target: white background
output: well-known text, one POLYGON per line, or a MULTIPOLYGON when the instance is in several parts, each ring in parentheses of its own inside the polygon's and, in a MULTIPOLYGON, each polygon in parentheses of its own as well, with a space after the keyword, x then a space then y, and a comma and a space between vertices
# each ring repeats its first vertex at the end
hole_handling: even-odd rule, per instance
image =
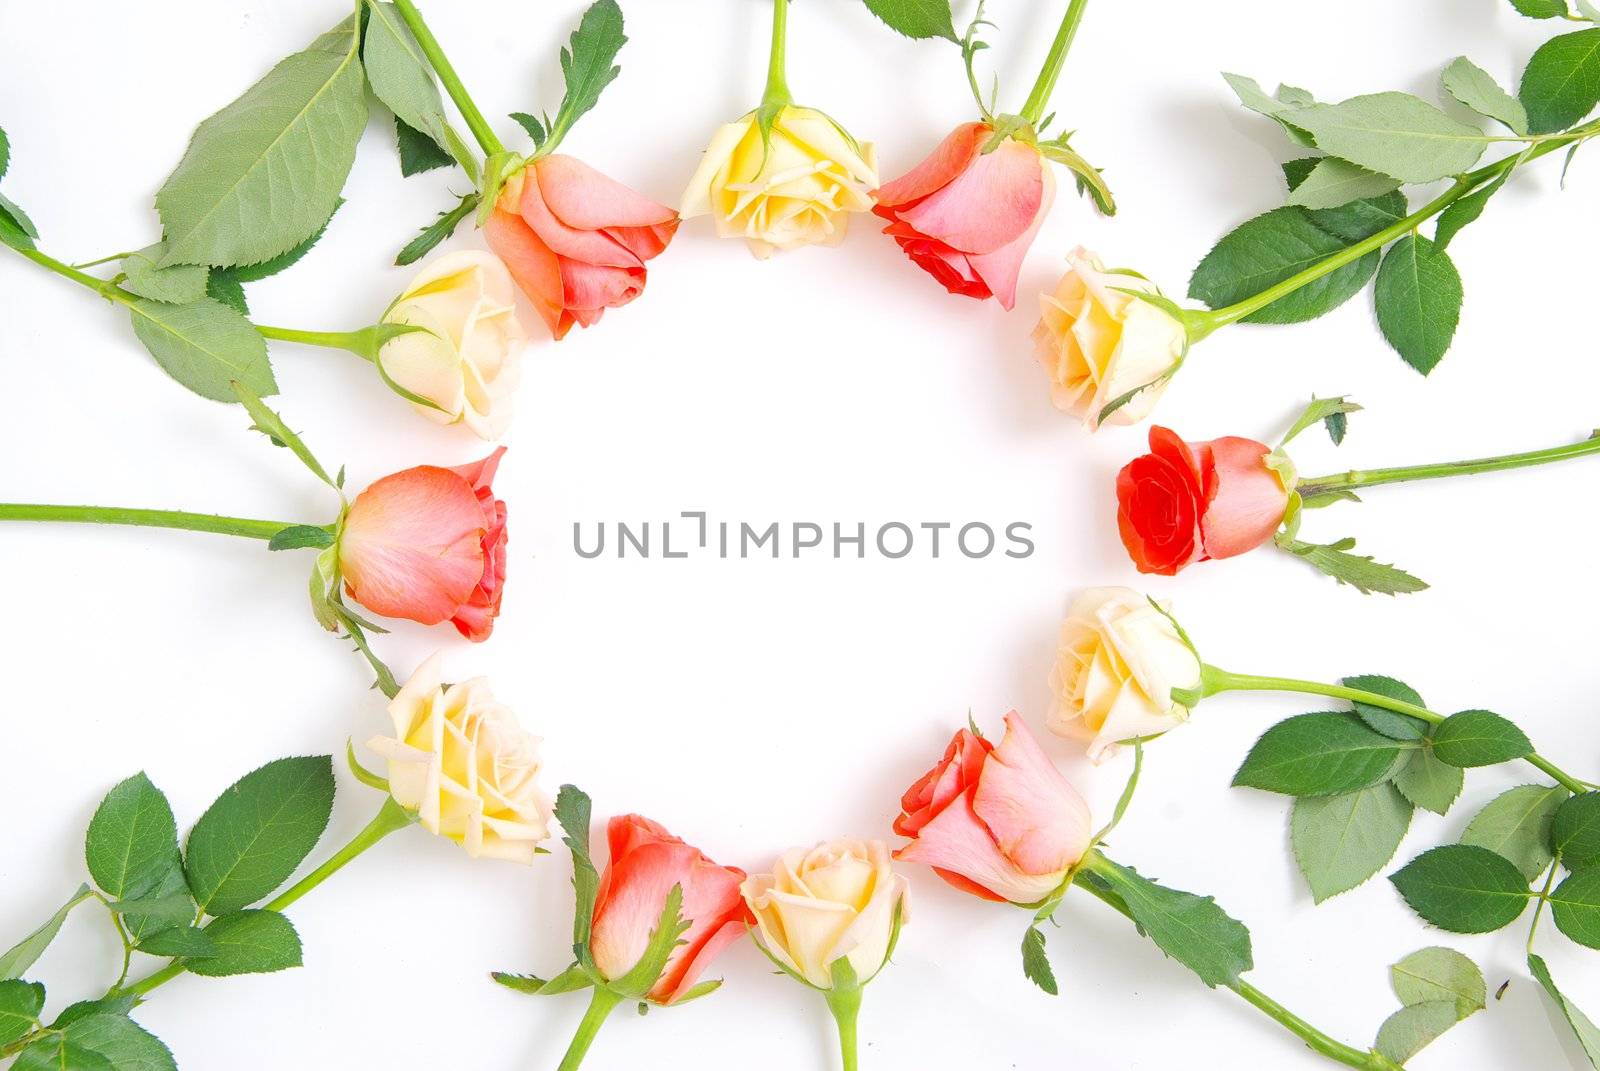
MULTIPOLYGON (((1283 197, 1276 164, 1292 152, 1277 128, 1236 106, 1218 71, 1293 81, 1328 99, 1395 87, 1434 96, 1437 70, 1463 52, 1510 85, 1535 45, 1566 24, 1532 23, 1492 0, 1347 3, 1094 4, 1054 100, 1081 151, 1105 169, 1123 211, 1104 221, 1063 187, 1024 271, 1016 312, 945 295, 865 219, 843 246, 756 262, 701 221, 686 223, 635 304, 530 354, 498 491, 511 503, 511 572, 504 616, 487 646, 403 625, 381 647, 402 674, 440 645, 456 678, 483 672, 546 743, 549 786, 573 780, 595 796, 597 816, 642 810, 721 860, 757 870, 784 847, 840 834, 887 837, 900 792, 932 762, 969 710, 987 728, 1014 705, 1042 732, 1056 624, 1071 594, 1087 584, 1132 583, 1171 600, 1209 659, 1234 669, 1324 678, 1378 671, 1407 678, 1440 710, 1487 706, 1519 719, 1543 750, 1587 777, 1596 772, 1595 463, 1378 492, 1309 520, 1311 538, 1350 536, 1434 583, 1415 597, 1366 599, 1269 550, 1164 580, 1137 577, 1114 536, 1112 476, 1143 445, 1143 427, 1091 436, 1051 407, 1028 343, 1036 299, 1080 241, 1182 293, 1189 270, 1221 232, 1283 197), (583 561, 570 548, 573 521, 660 520, 697 508, 731 521, 1030 521, 1039 549, 1030 560, 583 561)), ((0 529, 4 703, 0 945, 33 928, 81 879, 81 831, 104 789, 141 767, 169 794, 184 825, 236 776, 276 755, 339 751, 388 725, 362 664, 311 622, 303 593, 310 555, 187 533, 12 526, 0 529)), ((490 968, 551 972, 565 965, 570 906, 564 851, 528 868, 470 860, 454 845, 406 830, 294 908, 307 966, 291 974, 171 983, 137 1013, 190 1068, 551 1068, 581 1015, 583 998, 524 999, 489 983, 490 968)), ((1580 154, 1563 193, 1554 157, 1526 169, 1452 248, 1468 290, 1456 347, 1427 381, 1386 349, 1364 295, 1312 326, 1228 329, 1199 348, 1158 412, 1187 437, 1275 437, 1310 394, 1350 393, 1367 405, 1340 451, 1308 432, 1295 454, 1308 473, 1532 448, 1582 437, 1600 420, 1594 315, 1595 161, 1580 154)), ((4 191, 34 214, 49 251, 80 261, 156 239, 151 199, 199 121, 343 14, 337 2, 5 5, 0 99, 15 155, 4 191)), ((870 988, 862 1023, 867 1067, 1317 1067, 1319 1060, 1227 992, 1210 993, 1094 901, 1070 897, 1049 940, 1064 995, 1048 999, 1019 973, 1022 914, 961 897, 920 869, 899 962, 870 988)), ((0 260, 5 421, 0 499, 175 507, 324 523, 335 504, 291 459, 246 430, 241 412, 191 397, 157 371, 115 309, 13 257, 0 260)), ((1385 966, 1442 935, 1427 932, 1383 880, 1315 908, 1287 853, 1287 801, 1227 786, 1254 735, 1309 703, 1265 696, 1216 699, 1150 753, 1144 787, 1113 848, 1167 883, 1212 893, 1254 931, 1257 984, 1337 1036, 1363 1046, 1394 1007, 1385 966)), ((657 199, 674 203, 713 127, 754 105, 764 75, 766 4, 631 0, 622 75, 565 148, 657 199)), ((850 0, 807 0, 792 13, 789 78, 798 95, 878 144, 886 177, 907 169, 971 109, 954 48, 899 40, 850 0)), ((259 321, 306 329, 369 324, 408 278, 392 254, 463 186, 450 172, 400 180, 386 121, 376 109, 339 214, 322 246, 290 273, 250 288, 259 321)), ((824 1007, 740 944, 714 967, 726 990, 695 1006, 611 1022, 589 1065, 820 1068, 837 1060, 824 1007)), ((399 467, 480 457, 476 439, 417 419, 353 356, 273 344, 285 415, 358 486, 399 467)), ((553 109, 560 96, 555 54, 581 3, 430 2, 426 13, 487 112, 553 109)), ((1429 1069, 1576 1066, 1579 1057, 1522 964, 1523 925, 1489 938, 1447 938, 1510 989, 1412 1064, 1429 1069)), ((111 982, 118 950, 105 921, 86 905, 38 967, 56 1009, 111 982)), ((1061 5, 1000 0, 992 53, 1010 109, 1025 95, 1061 5)), ((1478 772, 1448 819, 1420 813, 1399 860, 1457 836, 1475 809, 1532 770, 1478 772)), ((1552 930, 1540 947, 1578 1003, 1600 1012, 1600 971, 1552 930)), ((1052 737, 1045 744, 1104 812, 1123 782, 1126 759, 1096 770, 1052 737)), ((359 829, 378 801, 341 770, 341 795, 321 854, 359 829)))

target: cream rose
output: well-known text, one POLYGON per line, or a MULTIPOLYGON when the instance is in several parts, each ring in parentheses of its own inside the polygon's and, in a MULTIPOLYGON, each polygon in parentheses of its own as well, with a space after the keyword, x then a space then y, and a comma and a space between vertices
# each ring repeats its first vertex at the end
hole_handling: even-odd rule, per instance
POLYGON ((904 922, 908 881, 892 870, 888 848, 881 842, 845 839, 787 852, 775 864, 773 873, 751 876, 744 881, 740 890, 757 921, 757 939, 776 961, 820 989, 833 988, 832 965, 841 958, 847 959, 859 983, 864 985, 885 964, 897 916, 904 922))
POLYGON ((1117 745, 1132 739, 1166 732, 1187 720, 1190 710, 1172 699, 1172 689, 1196 689, 1201 679, 1201 663, 1179 634, 1174 624, 1142 595, 1128 588, 1091 588, 1075 599, 1061 628, 1057 658, 1050 681, 1055 702, 1048 723, 1053 733, 1086 741, 1088 757, 1097 763, 1115 752, 1117 745))
MULTIPOLYGON (((1154 285, 1134 275, 1107 272, 1095 255, 1080 247, 1068 255, 1070 266, 1052 293, 1041 294, 1041 318, 1032 334, 1037 358, 1050 377, 1052 402, 1059 408, 1079 417, 1092 429, 1098 426, 1101 409, 1128 392, 1157 380, 1183 356, 1186 336, 1184 326, 1166 311, 1121 290, 1155 293, 1154 285)), ((1165 387, 1164 382, 1143 391, 1107 417, 1106 423, 1124 425, 1142 421, 1154 407, 1165 387)))
POLYGON ((396 737, 374 737, 367 746, 388 760, 389 789, 396 803, 415 813, 425 829, 461 844, 471 856, 533 862, 538 844, 549 836, 550 802, 537 785, 539 739, 524 731, 511 710, 494 699, 486 680, 479 678, 456 684, 442 683, 440 654, 433 655, 416 672, 388 705, 396 737))
POLYGON ((769 138, 764 139, 754 114, 718 129, 683 197, 681 217, 713 214, 719 236, 745 238, 755 255, 765 258, 773 252, 813 244, 837 244, 845 236, 848 214, 872 209, 872 191, 878 184, 874 148, 866 142, 858 145, 827 116, 811 108, 784 106, 774 120, 769 138))
POLYGON ((384 315, 383 323, 414 325, 427 329, 392 338, 381 349, 377 360, 384 377, 404 390, 438 406, 414 405, 421 414, 440 423, 463 423, 481 438, 496 439, 508 428, 511 417, 511 396, 519 378, 519 356, 528 336, 515 311, 515 285, 505 265, 490 252, 471 250, 445 254, 426 265, 384 315))

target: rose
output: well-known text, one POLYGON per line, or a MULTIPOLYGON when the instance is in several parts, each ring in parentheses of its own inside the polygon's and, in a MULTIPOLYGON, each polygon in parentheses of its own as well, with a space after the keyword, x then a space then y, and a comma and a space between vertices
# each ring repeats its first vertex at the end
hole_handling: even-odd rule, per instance
POLYGON ((846 958, 859 984, 867 983, 885 963, 896 921, 904 921, 907 881, 893 872, 887 847, 880 841, 837 840, 808 849, 795 849, 785 853, 775 864, 773 873, 754 876, 743 882, 741 892, 755 919, 757 940, 778 963, 820 989, 833 988, 832 964, 846 958))
POLYGON ((1051 293, 1041 295, 1041 318, 1033 332, 1036 356, 1050 377, 1052 401, 1058 408, 1078 415, 1091 430, 1099 425, 1102 409, 1130 392, 1145 388, 1105 418, 1108 424, 1133 424, 1143 419, 1159 400, 1167 376, 1186 351, 1185 326, 1165 310, 1122 290, 1155 293, 1154 285, 1132 274, 1107 272, 1097 258, 1080 246, 1067 256, 1071 266, 1051 293))
POLYGON ((711 213, 719 236, 744 238, 757 257, 766 258, 773 252, 813 244, 836 245, 846 234, 848 214, 872 208, 871 189, 878 183, 874 149, 870 143, 857 143, 830 118, 815 109, 788 105, 779 109, 766 132, 753 114, 717 130, 683 196, 680 214, 685 218, 711 213))
POLYGON ((1172 698, 1172 689, 1193 689, 1200 684, 1201 664, 1171 619, 1142 595, 1127 588, 1109 587, 1086 590, 1072 604, 1061 627, 1057 658, 1049 683, 1056 702, 1047 722, 1053 733, 1086 741, 1088 757, 1097 763, 1113 753, 1117 745, 1133 739, 1163 733, 1186 721, 1190 711, 1172 698))
POLYGON ((536 783, 540 770, 539 739, 523 730, 511 710, 494 699, 486 680, 479 678, 456 684, 442 684, 441 656, 436 654, 423 663, 388 705, 396 736, 371 738, 367 746, 388 760, 389 791, 397 804, 416 814, 422 826, 463 846, 469 855, 532 863, 538 844, 549 836, 550 802, 536 783))
POLYGON ((481 461, 458 467, 419 466, 379 479, 356 497, 343 521, 338 544, 338 560, 348 595, 373 612, 430 625, 450 620, 462 635, 476 642, 488 639, 500 607, 506 570, 506 505, 492 494, 491 480, 505 451, 503 447, 481 461))
POLYGON ((683 996, 714 957, 745 931, 749 917, 738 888, 747 875, 737 868, 720 866, 657 824, 636 814, 612 818, 606 827, 610 859, 600 879, 594 907, 590 949, 595 966, 606 980, 616 980, 629 972, 643 956, 674 886, 682 888, 681 918, 689 925, 648 994, 648 999, 665 1005, 683 996))
POLYGON ((957 127, 933 152, 910 172, 878 189, 875 213, 891 221, 883 232, 892 236, 913 262, 929 273, 950 292, 981 299, 994 296, 1006 310, 1013 307, 1020 266, 1053 200, 1054 180, 1051 169, 1034 146, 1008 137, 990 150, 994 130, 986 123, 973 122, 957 127))
POLYGON ((1267 462, 1272 450, 1263 443, 1239 437, 1226 437, 1200 443, 1186 443, 1168 428, 1155 426, 1149 432, 1150 453, 1132 460, 1117 477, 1118 525, 1124 545, 1140 572, 1173 575, 1194 562, 1240 555, 1268 541, 1285 518, 1290 493, 1282 477, 1267 462))
POLYGON ((1006 732, 998 747, 967 728, 956 733, 942 760, 904 794, 894 832, 914 840, 894 853, 897 859, 926 863, 953 886, 987 899, 1028 904, 1043 900, 1060 885, 1091 845, 1090 813, 1085 802, 1048 759, 1015 711, 1005 715, 1006 732))
POLYGON ((588 327, 599 321, 606 308, 623 306, 642 293, 646 280, 645 263, 667 248, 679 221, 672 209, 656 203, 569 156, 554 153, 535 160, 506 182, 484 231, 490 246, 505 262, 516 282, 558 340, 576 323, 588 327))
POLYGON ((511 396, 519 377, 519 355, 528 338, 515 310, 515 290, 510 274, 500 260, 488 252, 464 250, 444 255, 425 265, 383 316, 383 323, 412 325, 427 329, 395 336, 381 347, 376 361, 386 381, 433 405, 414 404, 419 413, 440 423, 463 423, 481 438, 495 439, 505 432, 511 417, 511 396))

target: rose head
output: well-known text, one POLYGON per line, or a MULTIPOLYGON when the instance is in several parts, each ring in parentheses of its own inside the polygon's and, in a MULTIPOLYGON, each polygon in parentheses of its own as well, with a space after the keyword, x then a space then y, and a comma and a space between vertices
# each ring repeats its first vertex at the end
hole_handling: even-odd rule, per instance
POLYGON ((981 299, 994 296, 1006 310, 1013 307, 1020 266, 1053 200, 1054 179, 1049 165, 1034 146, 1008 137, 986 153, 994 131, 988 124, 976 122, 959 125, 917 168, 878 189, 875 212, 891 222, 883 232, 893 237, 909 258, 952 293, 981 299))
POLYGON ((1107 417, 1106 423, 1121 425, 1138 423, 1153 409, 1166 385, 1161 379, 1185 353, 1186 329, 1167 311, 1124 291, 1154 292, 1154 286, 1136 275, 1107 271, 1095 256, 1080 247, 1068 255, 1070 266, 1052 293, 1041 295, 1041 318, 1033 333, 1037 359, 1049 375, 1054 406, 1077 416, 1091 429, 1098 426, 1102 409, 1129 392, 1150 385, 1107 417))
POLYGON ((1085 741, 1089 758, 1097 763, 1115 752, 1117 745, 1133 739, 1163 733, 1186 721, 1190 711, 1172 698, 1174 688, 1195 689, 1201 680, 1201 664, 1168 617, 1137 592, 1125 587, 1088 589, 1074 601, 1061 628, 1057 657, 1049 682, 1056 701, 1047 725, 1056 734, 1085 741))
POLYGON ((539 739, 523 730, 512 711, 494 699, 487 681, 481 678, 447 685, 442 682, 440 655, 434 654, 416 672, 388 705, 396 736, 372 738, 367 746, 388 760, 389 789, 396 803, 415 813, 425 829, 463 845, 469 855, 532 863, 538 844, 548 836, 551 805, 535 780, 540 770, 539 739))
POLYGON ((848 959, 857 982, 865 985, 885 963, 897 918, 904 922, 908 882, 892 870, 888 848, 880 841, 840 840, 786 852, 775 864, 773 873, 753 876, 743 882, 742 893, 756 921, 758 940, 775 960, 821 990, 833 988, 832 965, 841 958, 848 959))
POLYGON ((905 793, 894 831, 913 840, 895 852, 897 859, 928 864, 951 885, 987 899, 1027 904, 1042 900, 1058 887, 1087 850, 1091 840, 1090 813, 1084 801, 1049 760, 1015 711, 1005 715, 1006 732, 997 746, 968 729, 957 732, 940 762, 905 793))
POLYGON ((506 505, 494 496, 491 483, 505 448, 478 462, 453 468, 419 466, 379 479, 355 498, 344 521, 337 550, 348 596, 375 613, 431 625, 449 620, 463 636, 478 642, 488 638, 499 613, 506 570, 506 505))
POLYGON ((655 823, 635 814, 611 818, 607 828, 609 859, 598 886, 590 942, 594 964, 606 980, 619 979, 637 964, 646 950, 674 885, 682 889, 681 917, 689 926, 648 995, 649 1000, 668 1005, 689 990, 712 959, 746 930, 750 918, 739 890, 746 873, 736 868, 720 866, 655 823))
POLYGON ((1173 431, 1156 425, 1149 432, 1150 452, 1125 465, 1117 477, 1118 523, 1123 543, 1140 572, 1172 576, 1194 562, 1239 555, 1270 540, 1284 519, 1290 493, 1280 475, 1266 463, 1271 451, 1265 444, 1245 438, 1227 437, 1200 443, 1186 443, 1173 431))
POLYGON ((506 182, 484 232, 491 247, 505 261, 515 282, 534 305, 556 339, 564 337, 574 323, 587 327, 599 321, 605 309, 625 305, 641 293, 646 281, 645 263, 664 250, 675 233, 679 219, 672 210, 641 195, 571 157, 553 154, 535 160, 506 182))

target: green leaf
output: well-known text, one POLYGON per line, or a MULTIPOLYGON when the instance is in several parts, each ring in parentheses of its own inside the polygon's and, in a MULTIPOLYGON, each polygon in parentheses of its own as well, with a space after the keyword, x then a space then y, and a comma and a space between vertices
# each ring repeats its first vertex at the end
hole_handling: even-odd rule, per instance
POLYGON ((138 951, 151 955, 175 958, 206 958, 217 954, 216 946, 204 930, 192 926, 184 925, 159 931, 137 942, 138 951))
POLYGON ((501 985, 512 990, 532 995, 554 995, 582 990, 595 984, 593 979, 576 963, 553 978, 547 980, 531 975, 514 974, 505 972, 493 972, 490 977, 501 985))
POLYGON ((323 548, 331 546, 335 540, 328 528, 312 525, 293 525, 279 530, 268 542, 268 550, 275 551, 308 548, 323 548))
POLYGON ((1058 984, 1049 961, 1045 936, 1036 925, 1030 925, 1024 934, 1021 949, 1024 975, 1047 994, 1054 996, 1059 994, 1058 984))
POLYGON ((1489 199, 1505 184, 1511 173, 1509 168, 1493 180, 1472 193, 1454 202, 1441 212, 1436 221, 1434 243, 1437 250, 1442 252, 1458 232, 1481 215, 1489 199))
POLYGON ((138 942, 149 936, 172 927, 179 922, 188 923, 194 919, 196 910, 180 861, 175 856, 171 867, 155 886, 136 898, 119 901, 113 906, 123 917, 123 923, 130 937, 138 942))
POLYGON ((403 266, 413 263, 425 256, 444 240, 451 236, 462 221, 471 216, 479 202, 478 193, 470 193, 463 196, 455 207, 443 212, 400 251, 395 260, 396 265, 403 266))
POLYGON ((1450 62, 1442 72, 1441 79, 1444 88, 1463 105, 1487 117, 1497 120, 1515 133, 1525 134, 1527 130, 1527 114, 1521 102, 1503 89, 1493 77, 1466 57, 1460 56, 1450 62))
POLYGON ((1410 802, 1440 816, 1446 814, 1464 788, 1464 770, 1439 761, 1430 748, 1425 747, 1416 751, 1394 777, 1393 784, 1410 802))
POLYGON ((168 245, 161 266, 182 263, 228 266, 260 262, 286 252, 317 232, 330 217, 354 160, 357 142, 366 123, 367 110, 355 19, 349 19, 303 52, 290 55, 235 101, 200 124, 178 166, 157 194, 156 201, 168 245))
POLYGON ((1310 136, 1292 123, 1292 115, 1297 108, 1315 102, 1309 93, 1291 87, 1280 85, 1276 95, 1268 95, 1255 79, 1240 75, 1224 72, 1222 76, 1244 106, 1276 121, 1292 139, 1303 145, 1311 144, 1310 136))
POLYGON ((32 224, 16 205, 0 194, 0 243, 19 250, 32 250, 36 248, 34 236, 28 233, 32 228, 32 224))
POLYGON ((1448 350, 1459 320, 1464 291, 1459 274, 1448 254, 1426 238, 1412 233, 1394 242, 1384 257, 1375 282, 1375 300, 1378 323, 1386 339, 1408 364, 1425 375, 1432 370, 1448 350))
POLYGON ((589 945, 593 915, 598 889, 598 873, 590 857, 589 840, 592 806, 588 796, 575 786, 565 784, 559 789, 553 812, 563 831, 563 840, 572 854, 575 907, 573 935, 573 953, 581 966, 592 967, 589 945))
POLYGON ((224 269, 213 269, 212 274, 213 279, 220 273, 226 273, 241 283, 256 282, 278 274, 297 263, 309 253, 323 238, 334 217, 347 201, 341 197, 336 199, 334 211, 316 232, 287 251, 265 260, 224 269))
POLYGON ((1522 914, 1530 895, 1525 879, 1512 863, 1486 848, 1469 845, 1447 845, 1428 850, 1390 878, 1412 909, 1429 923, 1456 933, 1484 933, 1503 928, 1522 914))
POLYGON ((1457 1019, 1464 1019, 1486 1007, 1487 989, 1482 972, 1471 959, 1452 949, 1432 946, 1410 954, 1391 967, 1391 981, 1396 994, 1403 1004, 1407 1006, 1446 1000, 1455 1006, 1457 1019))
POLYGON ((1600 868, 1591 867, 1571 874, 1555 890, 1550 896, 1554 919, 1559 929, 1575 942, 1592 949, 1600 949, 1600 868))
POLYGON ((1114 198, 1100 171, 1069 145, 1064 137, 1040 142, 1035 146, 1045 158, 1066 167, 1073 173, 1075 186, 1079 195, 1089 197, 1098 212, 1107 216, 1115 215, 1116 209, 1114 198))
POLYGON ((1550 133, 1567 129, 1587 116, 1600 100, 1600 26, 1552 38, 1535 51, 1524 70, 1518 95, 1527 113, 1529 131, 1536 134, 1550 133))
POLYGON ((1423 581, 1392 565, 1376 562, 1373 558, 1349 553, 1356 543, 1353 539, 1345 539, 1332 544, 1314 544, 1280 538, 1279 545, 1298 556, 1323 573, 1366 594, 1378 593, 1394 595, 1425 590, 1429 586, 1423 581))
POLYGON ((1091 856, 1093 873, 1108 885, 1132 915, 1136 924, 1165 954, 1190 968, 1209 986, 1232 985, 1253 965, 1250 936, 1245 926, 1225 913, 1213 899, 1164 887, 1101 855, 1091 856))
POLYGON ((1411 747, 1375 733, 1352 714, 1337 712, 1318 712, 1294 716, 1270 728, 1254 745, 1233 780, 1233 784, 1296 796, 1329 796, 1352 792, 1387 780, 1411 747))
POLYGON ((403 174, 408 176, 433 167, 449 165, 453 159, 446 150, 448 121, 433 71, 393 3, 367 3, 370 14, 362 45, 366 77, 375 95, 396 117, 403 174))
POLYGON ((67 1039, 64 1035, 53 1033, 47 1035, 22 1051, 12 1066, 12 1071, 117 1071, 116 1066, 107 1058, 94 1051, 67 1039))
POLYGON ((166 249, 165 243, 156 243, 130 255, 122 260, 121 267, 125 277, 122 281, 123 288, 142 297, 174 304, 185 304, 206 297, 209 270, 205 265, 177 264, 165 268, 157 266, 166 249))
POLYGON ((54 1024, 61 1027, 69 1041, 110 1061, 117 1071, 176 1071, 176 1064, 170 1051, 161 1041, 127 1017, 125 1007, 118 1010, 113 1002, 95 1002, 84 1007, 88 1013, 64 1023, 65 1015, 54 1024))
MULTIPOLYGON (((1216 309, 1245 300, 1344 249, 1348 242, 1318 225, 1304 208, 1287 206, 1250 219, 1224 236, 1196 267, 1189 284, 1188 296, 1216 309)), ((1341 305, 1364 287, 1379 265, 1376 250, 1275 301, 1245 318, 1246 323, 1296 323, 1314 319, 1341 305)))
POLYGON ((207 296, 232 309, 244 317, 248 317, 251 312, 241 283, 234 273, 235 269, 213 269, 208 274, 206 289, 207 296))
POLYGON ((959 44, 960 40, 955 30, 949 0, 865 0, 867 8, 878 18, 896 32, 913 39, 939 38, 959 44))
POLYGON ((675 883, 666 897, 656 925, 640 958, 622 977, 610 980, 608 987, 631 998, 642 999, 661 977, 674 950, 683 943, 680 939, 692 924, 682 916, 683 888, 675 883))
POLYGON ((338 489, 339 485, 327 472, 298 435, 286 423, 279 414, 268 407, 248 389, 235 386, 234 393, 252 420, 252 429, 264 434, 275 444, 288 449, 312 474, 329 486, 338 489))
POLYGON ((211 916, 233 913, 267 896, 289 876, 312 849, 327 826, 334 794, 331 756, 310 756, 278 759, 246 775, 224 792, 198 820, 188 838, 185 867, 197 904, 211 916))
POLYGON ((1434 729, 1433 748, 1436 757, 1449 765, 1468 768, 1492 765, 1525 757, 1533 752, 1533 746, 1525 734, 1510 721, 1492 712, 1483 710, 1470 710, 1453 714, 1434 729))
POLYGON ((1546 19, 1566 16, 1568 12, 1566 0, 1510 0, 1511 5, 1520 13, 1528 17, 1538 19, 1546 19))
POLYGON ((1600 1069, 1600 1029, 1575 1005, 1568 1000, 1556 985, 1544 960, 1533 953, 1529 953, 1528 960, 1530 971, 1560 1009, 1592 1067, 1600 1069))
POLYGON ((402 176, 408 177, 453 164, 455 160, 429 136, 409 126, 397 118, 395 122, 398 154, 402 176))
POLYGON ((1309 133, 1319 149, 1360 166, 1411 183, 1429 182, 1466 171, 1479 159, 1488 141, 1479 129, 1454 120, 1436 107, 1416 97, 1393 91, 1354 97, 1337 104, 1315 104, 1296 110, 1293 122, 1309 133))
POLYGON ((547 137, 547 131, 545 126, 537 117, 525 112, 512 112, 509 116, 521 126, 530 137, 536 149, 542 146, 547 137))
POLYGON ((192 973, 215 977, 254 973, 269 973, 301 966, 302 952, 300 940, 292 924, 287 917, 276 911, 257 909, 248 909, 222 915, 205 927, 204 934, 212 942, 213 952, 205 958, 187 962, 186 967, 192 973))
POLYGON ((115 899, 143 896, 179 864, 176 822, 167 799, 142 772, 116 785, 103 799, 89 823, 86 838, 86 859, 89 872, 101 890, 115 899))
POLYGON ((4 130, 0 128, 0 178, 3 178, 8 169, 11 155, 9 139, 4 130))
POLYGON ((1538 878, 1550 864, 1553 856, 1551 846, 1552 822, 1568 795, 1567 790, 1558 786, 1526 785, 1510 789, 1495 798, 1472 819, 1460 839, 1461 843, 1489 849, 1511 861, 1529 883, 1538 878))
POLYGON ((568 47, 561 50, 560 59, 566 89, 550 132, 552 139, 557 140, 584 114, 595 106, 602 92, 621 71, 613 62, 627 39, 623 32, 623 14, 615 0, 596 0, 582 15, 578 29, 572 34, 568 47))
POLYGON ((1333 796, 1300 798, 1294 802, 1291 825, 1291 841, 1296 860, 1311 889, 1315 902, 1320 903, 1367 881, 1392 859, 1411 823, 1413 804, 1390 783, 1382 782, 1354 792, 1333 796))
POLYGON ((4 1045, 24 1036, 36 1028, 46 995, 44 985, 15 979, 0 980, 0 1045, 4 1045))
POLYGON ((1397 1064, 1403 1064, 1458 1023, 1456 1004, 1449 999, 1409 1005, 1393 1014, 1382 1024, 1374 1044, 1375 1050, 1397 1064))
MULTIPOLYGON (((1357 701, 1353 703, 1354 712, 1373 730, 1393 739, 1407 741, 1421 740, 1428 734, 1429 724, 1417 718, 1368 703, 1357 701)), ((1419 693, 1401 681, 1383 675, 1356 675, 1343 678, 1340 683, 1346 687, 1371 693, 1419 707, 1427 706, 1419 693)))
MULTIPOLYGON (((1600 792, 1590 791, 1567 800, 1556 809, 1550 829, 1550 845, 1561 854, 1563 863, 1571 870, 1583 869, 1600 864, 1600 792)), ((1564 789, 1553 789, 1549 791, 1564 793, 1564 789)))
POLYGON ((1336 208, 1356 200, 1380 196, 1398 188, 1401 183, 1398 179, 1369 170, 1335 157, 1328 157, 1318 161, 1307 176, 1291 193, 1288 203, 1312 209, 1336 208))
POLYGON ((1308 214, 1313 223, 1349 244, 1359 241, 1392 225, 1408 215, 1409 207, 1404 195, 1398 190, 1381 196, 1358 200, 1336 208, 1309 210, 1308 214))
POLYGON ((216 401, 231 402, 236 400, 229 384, 238 381, 260 396, 275 394, 277 389, 263 338, 246 319, 235 310, 209 297, 179 306, 136 297, 128 303, 134 332, 157 362, 167 373, 192 392, 216 401))

